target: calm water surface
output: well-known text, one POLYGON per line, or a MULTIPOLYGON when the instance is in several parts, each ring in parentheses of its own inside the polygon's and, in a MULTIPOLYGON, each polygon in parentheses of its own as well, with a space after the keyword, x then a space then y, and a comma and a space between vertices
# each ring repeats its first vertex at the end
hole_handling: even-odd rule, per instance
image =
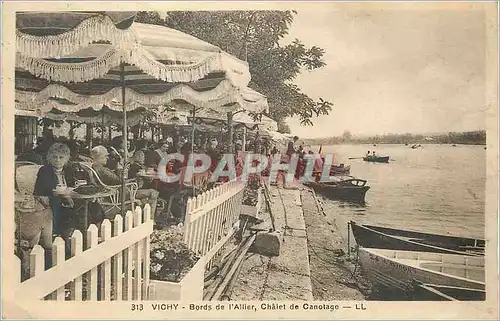
POLYGON ((358 206, 336 201, 326 201, 323 208, 327 211, 334 211, 347 220, 353 220, 357 222, 399 228, 425 231, 431 233, 445 234, 484 238, 484 218, 486 167, 486 151, 483 146, 424 145, 421 149, 412 149, 407 146, 399 145, 335 145, 333 146, 323 146, 323 152, 334 152, 334 163, 351 165, 351 175, 366 180, 371 188, 367 193, 365 206, 358 206), (361 157, 369 150, 374 150, 380 156, 391 156, 390 164, 364 162, 362 159, 349 160, 348 157, 361 157))

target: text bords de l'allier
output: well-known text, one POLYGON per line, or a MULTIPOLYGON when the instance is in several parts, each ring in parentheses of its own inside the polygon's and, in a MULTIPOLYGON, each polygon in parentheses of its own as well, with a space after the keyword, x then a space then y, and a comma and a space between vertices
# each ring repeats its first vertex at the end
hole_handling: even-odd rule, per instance
MULTIPOLYGON (((218 159, 217 166, 211 175, 210 180, 214 182, 218 181, 220 177, 225 177, 235 180, 246 182, 254 175, 260 174, 267 169, 269 173, 267 177, 272 184, 277 181, 279 175, 283 175, 286 181, 296 180, 296 170, 300 163, 305 164, 303 171, 301 171, 301 175, 297 180, 300 182, 307 182, 316 181, 314 173, 321 174, 319 181, 329 181, 330 175, 330 169, 333 163, 333 154, 326 154, 323 158, 318 154, 308 154, 303 159, 299 159, 298 155, 294 154, 284 162, 282 156, 278 154, 271 157, 260 154, 246 154, 242 166, 241 175, 237 175, 235 156, 232 154, 224 154, 218 159), (320 170, 318 170, 318 161, 320 161, 320 170)), ((190 154, 184 175, 184 182, 191 181, 193 174, 202 173, 206 172, 212 166, 212 160, 210 156, 206 154, 190 154)), ((175 160, 181 162, 185 161, 184 155, 179 153, 174 153, 162 158, 158 166, 158 179, 166 183, 177 183, 181 178, 181 174, 174 174, 167 171, 167 164, 175 160)))
MULTIPOLYGON (((354 307, 350 305, 348 306, 342 305, 335 303, 293 303, 289 304, 281 303, 262 303, 258 304, 244 303, 223 303, 187 304, 187 305, 167 303, 151 303, 150 308, 154 311, 177 311, 181 310, 198 311, 253 311, 255 312, 259 310, 266 311, 283 311, 287 310, 326 311, 332 312, 354 307)), ((144 311, 148 306, 140 303, 136 304, 132 304, 132 311, 144 311)), ((358 310, 366 310, 365 304, 356 304, 355 309, 358 310)))

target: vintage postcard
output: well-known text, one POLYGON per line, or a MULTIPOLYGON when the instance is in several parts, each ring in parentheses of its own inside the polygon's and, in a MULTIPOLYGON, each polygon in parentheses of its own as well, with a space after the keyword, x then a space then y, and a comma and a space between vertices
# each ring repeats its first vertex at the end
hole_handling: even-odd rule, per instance
POLYGON ((2 317, 6 319, 378 319, 459 319, 498 320, 498 5, 496 1, 471 2, 319 2, 189 2, 28 2, 6 1, 2 7, 2 200, 2 317))

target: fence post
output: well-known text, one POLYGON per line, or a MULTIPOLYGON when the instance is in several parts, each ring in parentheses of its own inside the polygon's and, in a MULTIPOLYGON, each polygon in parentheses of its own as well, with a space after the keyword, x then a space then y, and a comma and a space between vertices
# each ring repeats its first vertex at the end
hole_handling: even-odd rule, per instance
MULTIPOLYGON (((208 224, 210 212, 206 212, 200 219, 201 219, 201 236, 199 242, 199 250, 202 256, 206 253, 205 251, 207 244, 208 238, 207 240, 209 226, 208 224)), ((200 196, 201 196, 201 202, 203 208, 209 201, 208 194, 207 192, 203 192, 200 196)))
MULTIPOLYGON (((214 238, 217 242, 223 233, 222 223, 223 221, 223 210, 226 205, 226 201, 215 208, 215 221, 216 227, 214 231, 214 238)), ((222 192, 222 185, 221 185, 214 190, 214 199, 216 199, 220 197, 223 193, 222 192)))
MULTIPOLYGON (((122 292, 123 284, 123 267, 122 252, 120 252, 115 255, 112 265, 113 265, 113 278, 112 283, 114 291, 113 292, 113 296, 114 300, 122 301, 123 297, 123 290, 122 292)), ((113 222, 113 237, 121 235, 123 230, 123 219, 121 215, 116 215, 113 222)))
MULTIPOLYGON (((133 269, 132 244, 126 248, 124 255, 125 271, 124 289, 124 293, 126 296, 125 300, 132 300, 132 273, 133 269)), ((130 231, 133 227, 133 215, 131 211, 127 211, 125 218, 125 227, 124 232, 130 231)))
MULTIPOLYGON (((61 265, 65 262, 65 241, 60 237, 56 237, 53 243, 52 250, 52 266, 61 265)), ((64 301, 65 299, 65 288, 66 287, 62 286, 52 293, 51 298, 55 300, 57 300, 64 301)))
MULTIPOLYGON (((86 285, 87 295, 86 300, 97 301, 97 267, 93 267, 87 274, 88 276, 87 284, 86 285)), ((87 236, 86 240, 87 246, 87 250, 98 245, 98 229, 96 225, 93 224, 89 226, 87 232, 87 236)))
POLYGON ((192 198, 189 198, 186 205, 186 212, 184 220, 184 227, 183 225, 184 231, 184 242, 189 246, 191 245, 192 239, 190 216, 191 212, 193 211, 194 203, 192 198))
MULTIPOLYGON (((80 230, 75 230, 71 237, 71 256, 74 257, 82 253, 83 251, 83 236, 80 230)), ((70 288, 70 300, 75 301, 82 301, 82 278, 83 277, 79 276, 71 283, 70 288)))
MULTIPOLYGON (((100 299, 106 301, 111 300, 111 258, 107 258, 100 267, 100 299)), ((111 240, 111 224, 109 220, 105 219, 102 223, 100 232, 101 234, 102 242, 105 242, 111 240)))
MULTIPOLYGON (((208 222, 207 239, 205 243, 204 254, 208 251, 210 250, 214 243, 216 224, 216 218, 217 208, 218 207, 210 209, 210 210, 207 215, 209 216, 208 218, 208 222)), ((214 190, 211 190, 207 192, 208 198, 208 202, 215 200, 215 197, 214 190)), ((209 269, 211 266, 211 262, 205 262, 207 263, 209 269)))
MULTIPOLYGON (((135 300, 140 300, 142 296, 142 287, 141 283, 142 279, 142 255, 143 247, 142 249, 143 243, 142 245, 140 241, 134 244, 134 256, 135 268, 134 275, 133 290, 134 288, 132 299, 135 300)), ((133 216, 133 227, 137 227, 142 224, 142 210, 138 205, 135 209, 133 216)))
MULTIPOLYGON (((200 219, 195 219, 197 220, 191 223, 193 223, 194 231, 193 230, 194 236, 194 245, 192 249, 196 254, 199 254, 200 240, 201 233, 203 232, 203 227, 202 227, 200 219)), ((198 211, 203 204, 202 201, 202 195, 198 195, 195 199, 196 199, 196 206, 195 211, 198 211)))
MULTIPOLYGON (((148 294, 148 290, 150 278, 150 236, 149 234, 144 238, 143 242, 144 254, 143 252, 144 257, 143 268, 143 288, 142 292, 143 292, 142 300, 149 300, 148 294)), ((144 208, 144 223, 151 221, 151 208, 149 204, 146 204, 144 208)))

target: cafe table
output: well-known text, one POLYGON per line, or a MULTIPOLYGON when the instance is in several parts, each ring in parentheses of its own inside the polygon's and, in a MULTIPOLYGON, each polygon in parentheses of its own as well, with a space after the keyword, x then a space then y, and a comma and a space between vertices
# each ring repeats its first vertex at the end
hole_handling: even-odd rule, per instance
POLYGON ((99 198, 107 197, 112 195, 117 192, 111 189, 105 190, 97 193, 87 194, 83 194, 75 192, 71 187, 67 189, 60 192, 58 190, 54 190, 54 194, 60 196, 70 197, 74 200, 79 199, 77 200, 82 200, 84 209, 83 220, 82 225, 80 229, 83 235, 84 240, 86 240, 86 231, 89 225, 88 223, 89 207, 89 202, 94 201, 99 198))

